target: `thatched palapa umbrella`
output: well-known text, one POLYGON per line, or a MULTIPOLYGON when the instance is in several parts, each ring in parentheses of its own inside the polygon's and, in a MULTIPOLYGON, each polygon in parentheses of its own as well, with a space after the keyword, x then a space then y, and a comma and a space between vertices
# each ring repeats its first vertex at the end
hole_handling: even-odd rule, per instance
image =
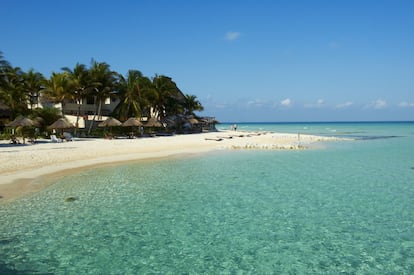
POLYGON ((120 126, 123 124, 120 121, 112 117, 110 117, 98 124, 98 127, 109 127, 110 131, 111 136, 112 134, 112 127, 116 126, 120 126))
POLYGON ((130 118, 123 123, 122 122, 122 126, 128 127, 129 126, 134 127, 134 126, 136 127, 143 126, 142 122, 137 118, 133 117, 130 118))
POLYGON ((99 126, 97 127, 108 127, 119 126, 123 124, 118 120, 114 118, 110 117, 108 118, 104 121, 103 121, 97 125, 99 126))
POLYGON ((149 118, 147 122, 144 125, 144 127, 150 128, 150 130, 147 132, 152 135, 155 133, 152 131, 151 130, 151 128, 159 128, 164 126, 157 118, 153 117, 149 118))
POLYGON ((153 117, 151 117, 145 124, 144 126, 147 127, 163 127, 163 124, 157 119, 153 117))
MULTIPOLYGON (((20 127, 24 128, 25 127, 31 127, 35 125, 34 121, 26 117, 18 117, 13 121, 5 125, 8 127, 12 127, 15 128, 20 127)), ((22 128, 22 133, 23 143, 25 143, 25 139, 23 130, 22 128)))
POLYGON ((61 129, 63 135, 63 133, 64 129, 75 128, 75 126, 70 122, 67 119, 63 118, 59 118, 59 119, 54 122, 54 123, 47 127, 50 129, 61 129))
POLYGON ((18 126, 25 127, 29 127, 34 126, 34 121, 26 117, 18 117, 13 121, 5 125, 8 127, 20 127, 18 126))
POLYGON ((129 136, 131 139, 134 135, 133 127, 139 127, 143 126, 143 125, 139 118, 133 117, 130 118, 124 122, 122 124, 123 127, 131 127, 131 132, 129 136))

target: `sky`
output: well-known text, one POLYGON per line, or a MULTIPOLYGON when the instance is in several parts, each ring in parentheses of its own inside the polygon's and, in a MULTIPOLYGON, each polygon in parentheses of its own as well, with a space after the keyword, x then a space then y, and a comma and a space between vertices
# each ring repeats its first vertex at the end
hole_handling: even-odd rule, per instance
POLYGON ((281 122, 336 121, 414 121, 414 1, 408 0, 289 0, 192 0, 111 0, 0 0, 2 14, 0 38, 0 50, 7 61, 25 70, 32 68, 48 77, 63 67, 73 68, 77 63, 89 65, 92 59, 110 64, 112 70, 125 75, 130 68, 140 70, 145 76, 165 75, 171 77, 185 94, 195 95, 206 109, 199 115, 212 116, 223 122, 281 122))

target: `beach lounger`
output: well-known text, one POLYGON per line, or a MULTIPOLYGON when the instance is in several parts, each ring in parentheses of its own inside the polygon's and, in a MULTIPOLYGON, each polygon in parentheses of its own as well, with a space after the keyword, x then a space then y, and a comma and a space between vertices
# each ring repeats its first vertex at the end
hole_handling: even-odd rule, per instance
POLYGON ((55 136, 57 135, 50 135, 51 141, 55 143, 58 143, 63 141, 55 136))
POLYGON ((65 132, 64 131, 63 136, 66 141, 73 141, 73 138, 71 134, 67 132, 65 132))

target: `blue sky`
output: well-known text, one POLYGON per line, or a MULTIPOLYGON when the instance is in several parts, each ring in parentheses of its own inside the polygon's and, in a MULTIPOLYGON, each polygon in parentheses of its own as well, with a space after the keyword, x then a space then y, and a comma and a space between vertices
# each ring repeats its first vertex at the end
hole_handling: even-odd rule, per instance
POLYGON ((47 76, 63 67, 74 67, 77 62, 89 65, 92 59, 110 64, 112 69, 124 74, 130 69, 137 69, 150 77, 159 74, 170 75, 184 93, 196 95, 206 109, 201 115, 212 116, 223 122, 259 121, 339 121, 414 120, 414 1, 391 0, 387 1, 350 0, 276 1, 211 0, 207 1, 165 0, 72 1, 54 0, 1 0, 2 24, 0 47, 5 59, 25 70, 33 68, 47 76))

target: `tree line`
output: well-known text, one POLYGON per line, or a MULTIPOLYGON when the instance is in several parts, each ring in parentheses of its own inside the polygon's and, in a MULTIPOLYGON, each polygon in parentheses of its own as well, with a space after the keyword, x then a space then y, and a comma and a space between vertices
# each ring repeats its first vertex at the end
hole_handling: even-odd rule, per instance
POLYGON ((65 114, 65 102, 73 102, 78 104, 77 116, 78 120, 82 112, 81 102, 88 99, 95 104, 94 119, 101 115, 103 102, 108 98, 119 100, 118 104, 111 115, 124 122, 128 117, 150 117, 155 114, 161 119, 169 117, 194 115, 194 111, 202 111, 204 108, 195 95, 184 94, 170 77, 162 75, 156 75, 152 78, 145 76, 138 70, 131 69, 124 75, 112 70, 109 64, 92 60, 89 66, 78 63, 72 68, 68 67, 61 68, 61 72, 53 72, 49 78, 32 69, 25 71, 18 67, 14 67, 4 57, 0 51, 0 101, 11 108, 11 120, 20 115, 29 115, 35 111, 38 101, 60 103, 62 107, 62 114, 65 114))

